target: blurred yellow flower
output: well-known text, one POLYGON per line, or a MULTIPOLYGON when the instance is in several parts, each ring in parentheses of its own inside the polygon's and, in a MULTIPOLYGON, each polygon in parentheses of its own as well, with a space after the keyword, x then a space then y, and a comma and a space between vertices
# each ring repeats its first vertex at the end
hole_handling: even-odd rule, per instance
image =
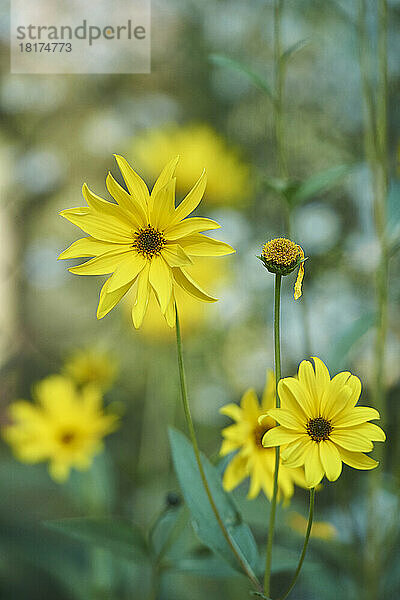
MULTIPOLYGON (((188 296, 181 288, 176 287, 174 291, 175 298, 180 310, 179 317, 186 336, 196 331, 204 325, 207 319, 208 314, 212 320, 213 313, 203 302, 199 302, 195 297, 188 296)), ((227 281, 229 279, 229 275, 225 261, 220 261, 211 257, 209 258, 199 258, 190 268, 190 275, 194 277, 203 288, 209 288, 227 281)), ((151 294, 149 301, 147 312, 140 331, 147 339, 156 341, 175 342, 175 337, 171 335, 171 330, 166 324, 165 320, 161 314, 155 297, 151 294)), ((129 296, 125 305, 129 306, 129 296)))
MULTIPOLYGON (((224 439, 221 446, 220 454, 224 456, 234 451, 238 451, 231 460, 224 473, 223 480, 223 485, 226 490, 230 491, 240 484, 243 479, 250 476, 250 486, 248 494, 249 499, 255 498, 262 489, 269 500, 273 493, 274 470, 275 464, 275 450, 262 447, 261 440, 266 432, 275 426, 275 421, 271 419, 263 421, 262 425, 259 424, 259 417, 275 405, 275 379, 273 373, 269 372, 260 406, 256 393, 253 389, 247 390, 241 399, 240 406, 233 403, 220 408, 220 412, 232 418, 236 423, 225 428, 222 432, 224 439)), ((305 487, 304 473, 302 469, 290 469, 280 464, 278 479, 279 497, 283 496, 284 500, 288 500, 293 495, 295 483, 305 487)))
POLYGON ((315 370, 309 361, 302 361, 299 367, 298 376, 281 379, 278 385, 278 392, 282 407, 268 410, 264 416, 260 418, 260 425, 270 422, 271 417, 281 425, 270 430, 263 436, 262 444, 268 448, 284 444, 285 446, 281 453, 282 462, 287 466, 296 468, 304 465, 307 487, 312 488, 319 484, 325 474, 329 481, 336 481, 342 472, 342 462, 357 469, 368 470, 376 467, 379 463, 363 453, 373 450, 373 441, 385 441, 385 434, 380 427, 367 421, 380 418, 377 410, 369 407, 356 406, 361 393, 361 381, 349 372, 341 372, 331 379, 328 369, 320 359, 313 357, 315 370))
POLYGON ((207 202, 217 205, 229 205, 240 204, 251 195, 251 184, 250 169, 239 157, 238 153, 219 136, 210 126, 203 124, 197 124, 182 126, 172 124, 161 129, 152 130, 143 136, 135 138, 132 148, 132 153, 149 176, 155 176, 173 153, 179 153, 182 159, 177 171, 178 179, 178 191, 184 194, 189 188, 205 167, 207 173, 208 181, 206 198, 207 202))
POLYGON ((227 244, 205 236, 200 232, 220 228, 219 224, 210 219, 198 217, 186 218, 200 204, 206 185, 205 171, 181 203, 175 208, 175 190, 176 180, 173 175, 179 158, 170 161, 161 173, 150 194, 145 183, 122 156, 115 156, 129 193, 119 185, 109 172, 106 182, 107 188, 118 204, 106 201, 92 193, 84 183, 82 192, 89 206, 64 210, 60 214, 92 237, 79 239, 60 255, 61 259, 87 257, 94 257, 80 266, 69 268, 70 272, 82 275, 99 275, 113 273, 102 286, 97 313, 97 319, 104 317, 137 281, 136 298, 132 308, 132 319, 135 327, 140 328, 147 309, 150 291, 154 291, 160 308, 171 328, 175 323, 175 287, 181 287, 190 295, 204 302, 217 301, 199 287, 184 268, 193 263, 192 257, 203 256, 222 256, 235 251, 227 244))
MULTIPOLYGON (((317 538, 328 541, 335 539, 338 535, 338 531, 331 523, 323 521, 313 521, 311 532, 311 537, 317 538)), ((307 518, 294 511, 289 514, 287 521, 290 527, 304 538, 306 533, 308 522, 307 518)))
POLYGON ((75 381, 78 385, 95 384, 104 391, 110 388, 115 379, 117 372, 117 364, 113 357, 106 352, 91 348, 78 350, 69 356, 65 362, 63 372, 69 377, 75 381))
POLYGON ((68 477, 72 467, 83 471, 89 468, 95 455, 103 449, 102 438, 116 429, 118 416, 104 414, 102 406, 102 397, 98 387, 91 385, 87 386, 78 391, 72 381, 62 376, 55 375, 47 378, 35 385, 33 395, 36 402, 32 403, 22 400, 16 401, 9 406, 9 414, 13 424, 2 428, 2 436, 11 446, 18 461, 29 463, 49 461, 49 471, 52 478, 58 482, 64 482, 68 477))

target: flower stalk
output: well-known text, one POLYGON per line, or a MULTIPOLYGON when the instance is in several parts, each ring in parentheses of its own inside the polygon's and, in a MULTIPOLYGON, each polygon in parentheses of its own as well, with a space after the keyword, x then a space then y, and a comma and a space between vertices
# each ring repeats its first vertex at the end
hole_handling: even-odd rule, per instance
POLYGON ((250 580, 257 591, 262 592, 262 588, 256 576, 247 562, 243 559, 227 529, 221 517, 211 492, 201 459, 199 448, 189 405, 186 380, 186 376, 184 366, 180 325, 178 311, 176 306, 176 335, 178 362, 181 392, 184 412, 195 456, 196 461, 203 485, 205 491, 218 524, 225 539, 242 569, 244 573, 250 580))
POLYGON ((305 557, 310 536, 311 532, 314 510, 315 488, 310 488, 310 495, 309 512, 307 528, 304 542, 302 552, 300 556, 299 562, 292 580, 286 592, 279 600, 286 600, 296 583, 298 577, 300 573, 305 557))
MULTIPOLYGON (((272 549, 274 533, 276 513, 277 496, 278 492, 278 480, 280 456, 280 448, 278 445, 275 450, 275 458, 274 481, 273 494, 271 503, 268 534, 266 552, 266 561, 264 579, 264 592, 268 597, 270 593, 270 579, 271 571, 272 549)), ((280 404, 278 392, 278 383, 281 377, 280 339, 280 306, 281 284, 282 275, 276 273, 275 278, 274 322, 274 343, 276 391, 276 407, 279 408, 280 404)))

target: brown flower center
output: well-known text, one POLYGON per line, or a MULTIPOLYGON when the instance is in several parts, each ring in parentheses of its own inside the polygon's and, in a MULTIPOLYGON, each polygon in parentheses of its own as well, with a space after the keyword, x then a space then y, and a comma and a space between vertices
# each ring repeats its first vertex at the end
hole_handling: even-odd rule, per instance
POLYGON ((262 440, 265 434, 265 433, 272 428, 264 424, 259 424, 254 428, 253 432, 255 443, 258 448, 264 449, 264 447, 262 444, 262 440))
POLYGON ((76 439, 76 435, 75 432, 69 431, 65 431, 67 432, 63 432, 60 436, 60 440, 63 445, 69 445, 76 439))
POLYGON ((134 240, 132 247, 139 253, 143 255, 145 259, 150 259, 154 256, 159 254, 166 243, 165 237, 162 232, 153 227, 149 224, 147 227, 139 229, 134 235, 134 240))
POLYGON ((312 438, 311 439, 317 442, 328 440, 329 436, 333 429, 330 421, 322 417, 318 417, 313 419, 309 419, 306 427, 308 435, 312 438))

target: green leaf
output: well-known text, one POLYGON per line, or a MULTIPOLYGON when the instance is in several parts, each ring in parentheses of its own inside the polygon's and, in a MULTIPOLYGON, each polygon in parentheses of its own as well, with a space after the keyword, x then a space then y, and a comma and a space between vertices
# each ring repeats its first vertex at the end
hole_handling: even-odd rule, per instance
POLYGON ((352 323, 344 333, 333 345, 333 350, 329 359, 328 363, 331 367, 332 372, 334 371, 338 372, 344 368, 347 355, 356 342, 374 326, 376 320, 375 313, 369 312, 363 315, 352 323))
MULTIPOLYGON (((240 565, 221 531, 203 486, 192 446, 186 437, 180 432, 170 427, 169 434, 174 466, 184 498, 192 516, 195 530, 200 540, 207 546, 227 561, 235 570, 242 572, 240 565)), ((215 467, 214 467, 203 454, 201 458, 209 486, 220 515, 233 542, 244 562, 248 564, 253 572, 257 570, 259 560, 257 547, 253 536, 248 526, 244 523, 231 495, 225 492, 222 486, 220 475, 215 467)))
POLYGON ((303 202, 328 190, 338 183, 338 181, 342 179, 351 172, 353 167, 346 165, 339 165, 321 171, 311 176, 299 184, 298 188, 294 192, 290 200, 295 204, 303 202))
POLYGON ((69 518, 58 520, 46 521, 45 525, 52 529, 91 546, 101 547, 110 550, 114 553, 129 560, 136 561, 142 561, 146 559, 148 552, 145 540, 141 532, 132 522, 127 519, 112 517, 96 518, 98 517, 84 517, 80 518, 69 518))
POLYGON ((223 55, 217 54, 213 54, 209 56, 211 62, 218 66, 225 67, 232 69, 243 74, 249 79, 259 88, 266 93, 269 98, 274 102, 274 97, 268 82, 241 62, 235 60, 223 55))
POLYGON ((297 53, 307 46, 310 42, 308 39, 304 39, 296 42, 287 49, 281 56, 281 60, 284 66, 287 66, 288 61, 297 53))

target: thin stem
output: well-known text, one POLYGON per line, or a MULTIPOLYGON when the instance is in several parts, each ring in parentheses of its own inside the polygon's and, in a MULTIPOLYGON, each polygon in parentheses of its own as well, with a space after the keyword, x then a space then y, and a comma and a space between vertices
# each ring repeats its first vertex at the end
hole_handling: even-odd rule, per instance
POLYGON ((312 526, 314 509, 315 487, 310 490, 310 497, 309 512, 308 523, 304 542, 302 552, 300 557, 299 562, 292 580, 286 592, 280 600, 285 600, 288 596, 293 588, 296 582, 302 567, 304 561, 309 540, 312 526))
POLYGON ((262 592, 262 587, 256 576, 250 566, 237 549, 234 541, 227 530, 216 505, 209 486, 201 459, 200 453, 188 400, 186 380, 183 358, 181 335, 178 311, 176 306, 176 334, 178 361, 181 391, 184 411, 185 416, 195 456, 202 482, 210 504, 218 524, 225 539, 241 567, 243 571, 252 582, 257 591, 262 592))
MULTIPOLYGON (((275 458, 274 481, 273 493, 271 503, 268 534, 266 552, 266 560, 264 580, 264 592, 268 597, 270 593, 270 580, 271 568, 272 550, 276 513, 276 509, 278 490, 278 481, 280 454, 280 446, 275 447, 275 458)), ((280 309, 281 275, 276 274, 275 279, 274 323, 274 343, 275 365, 276 393, 276 407, 280 408, 280 402, 278 392, 278 383, 281 377, 280 339, 280 309)))
POLYGON ((275 0, 274 5, 274 55, 275 77, 275 93, 274 112, 275 134, 278 161, 280 176, 287 179, 288 173, 286 155, 284 144, 283 101, 284 83, 284 71, 281 56, 281 14, 283 10, 284 0, 275 0))

